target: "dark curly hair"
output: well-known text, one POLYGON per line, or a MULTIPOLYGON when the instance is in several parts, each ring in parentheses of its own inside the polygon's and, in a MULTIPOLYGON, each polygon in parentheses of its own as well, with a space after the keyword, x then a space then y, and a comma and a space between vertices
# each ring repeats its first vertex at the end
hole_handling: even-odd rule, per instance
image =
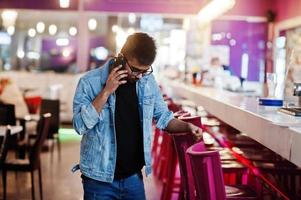
POLYGON ((127 58, 136 58, 138 62, 142 65, 150 65, 154 62, 156 54, 156 47, 154 39, 147 34, 145 33, 139 32, 133 34, 129 36, 128 37, 124 45, 121 50, 121 53, 127 58))

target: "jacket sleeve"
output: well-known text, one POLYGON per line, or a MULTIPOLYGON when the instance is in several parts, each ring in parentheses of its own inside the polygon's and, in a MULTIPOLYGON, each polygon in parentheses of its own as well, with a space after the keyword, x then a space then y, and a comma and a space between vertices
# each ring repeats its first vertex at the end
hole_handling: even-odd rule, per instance
POLYGON ((166 103, 163 98, 162 94, 158 85, 153 77, 152 76, 153 86, 153 87, 155 91, 154 96, 155 94, 154 111, 154 116, 153 116, 156 123, 157 128, 161 129, 161 130, 166 128, 169 122, 174 118, 173 113, 168 108, 166 103))
POLYGON ((92 104, 93 99, 92 98, 92 93, 90 85, 83 79, 80 79, 75 94, 73 102, 73 126, 77 133, 81 135, 86 133, 90 130, 101 120, 102 120, 101 117, 92 104))

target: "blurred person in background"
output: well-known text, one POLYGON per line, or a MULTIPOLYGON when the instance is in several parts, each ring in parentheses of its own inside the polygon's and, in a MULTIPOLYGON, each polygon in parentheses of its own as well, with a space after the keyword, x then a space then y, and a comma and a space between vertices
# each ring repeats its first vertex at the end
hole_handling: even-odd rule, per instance
POLYGON ((170 133, 185 132, 191 132, 198 140, 202 135, 201 130, 197 127, 189 123, 184 122, 174 118, 173 113, 169 111, 158 86, 152 73, 152 67, 156 54, 156 47, 153 38, 144 33, 135 33, 128 37, 118 56, 106 62, 103 66, 88 72, 81 78, 78 84, 73 103, 73 125, 78 134, 82 134, 80 158, 80 164, 74 167, 73 171, 80 169, 82 176, 82 180, 84 192, 84 200, 126 199, 131 200, 141 200, 145 199, 145 193, 142 173, 141 171, 144 166, 146 175, 151 174, 151 142, 152 126, 153 118, 158 129, 163 129, 170 133))
POLYGON ((285 85, 285 89, 284 94, 285 92, 285 97, 292 97, 293 93, 294 83, 301 83, 301 48, 299 49, 294 49, 292 54, 290 58, 290 64, 288 65, 288 69, 286 77, 285 85))
POLYGON ((219 58, 217 57, 212 57, 210 61, 210 64, 202 70, 201 75, 201 84, 207 86, 208 86, 222 87, 223 82, 223 78, 227 76, 230 76, 230 73, 224 70, 224 68, 219 58))

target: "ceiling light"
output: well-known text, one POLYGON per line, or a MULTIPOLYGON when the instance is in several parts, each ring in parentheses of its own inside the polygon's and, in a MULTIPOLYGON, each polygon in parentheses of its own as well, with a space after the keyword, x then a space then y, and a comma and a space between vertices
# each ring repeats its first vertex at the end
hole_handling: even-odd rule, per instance
POLYGON ((4 27, 12 26, 15 25, 15 22, 17 18, 18 14, 16 11, 12 10, 4 10, 1 15, 3 23, 2 21, 2 23, 4 27))
POLYGON ((130 24, 134 24, 136 21, 136 15, 134 13, 130 13, 128 16, 128 21, 129 19, 130 24))
POLYGON ((43 33, 45 29, 45 24, 42 22, 38 22, 36 26, 36 29, 38 33, 43 33))
POLYGON ((32 28, 31 27, 28 31, 28 36, 31 37, 35 37, 36 33, 36 30, 32 28))
POLYGON ((59 46, 65 46, 69 45, 69 39, 67 38, 58 38, 56 41, 56 45, 59 46))
POLYGON ((14 26, 10 26, 7 28, 7 32, 9 35, 13 35, 15 31, 15 27, 14 26))
POLYGON ((112 26, 112 32, 116 33, 119 29, 119 26, 115 24, 115 25, 112 26))
POLYGON ((17 52, 17 57, 20 58, 24 58, 25 53, 23 52, 25 51, 20 50, 18 51, 17 52))
POLYGON ((55 35, 57 31, 57 26, 53 24, 49 26, 49 34, 51 35, 55 35))
POLYGON ((71 50, 69 49, 64 49, 62 52, 63 57, 65 57, 65 58, 70 56, 71 54, 71 50))
POLYGON ((208 23, 213 20, 220 16, 229 10, 235 5, 236 1, 234 0, 211 0, 206 6, 200 10, 198 14, 198 18, 201 23, 208 23))
POLYGON ((88 23, 88 27, 90 31, 92 31, 96 30, 97 26, 97 22, 96 19, 92 18, 90 19, 89 19, 88 23))
POLYGON ((77 33, 77 28, 72 26, 72 27, 69 28, 69 33, 71 36, 75 36, 77 33))
POLYGON ((70 5, 70 1, 68 0, 59 0, 60 7, 63 8, 68 8, 70 5))

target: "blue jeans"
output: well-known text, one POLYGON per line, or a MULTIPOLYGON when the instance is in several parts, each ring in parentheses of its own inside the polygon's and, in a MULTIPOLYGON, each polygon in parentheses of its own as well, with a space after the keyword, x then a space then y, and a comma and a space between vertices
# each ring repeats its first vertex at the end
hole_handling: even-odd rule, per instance
POLYGON ((84 192, 84 200, 145 200, 145 193, 143 180, 141 175, 139 174, 135 174, 127 178, 118 180, 114 180, 112 183, 108 183, 95 180, 86 177, 82 177, 82 180, 84 192))

